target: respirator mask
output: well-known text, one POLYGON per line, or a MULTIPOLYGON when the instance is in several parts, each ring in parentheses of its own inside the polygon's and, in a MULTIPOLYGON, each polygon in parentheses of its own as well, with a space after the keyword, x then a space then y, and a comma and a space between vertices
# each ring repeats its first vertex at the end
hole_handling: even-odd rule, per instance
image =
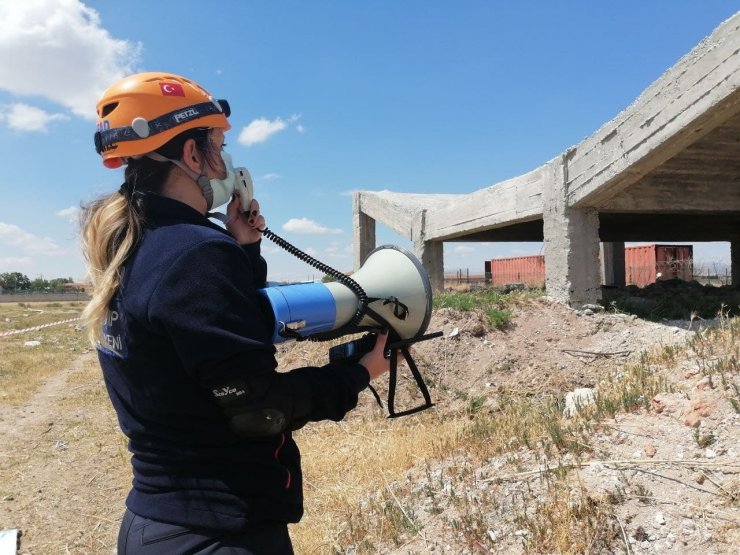
POLYGON ((222 179, 208 179, 204 176, 199 177, 198 182, 202 189, 208 203, 208 209, 210 210, 227 203, 235 192, 240 196, 242 212, 248 210, 252 199, 253 193, 252 180, 246 168, 241 167, 234 169, 231 155, 223 151, 220 152, 226 171, 226 176, 222 179))
MULTIPOLYGON (((207 203, 207 209, 211 210, 229 202, 233 193, 238 193, 240 200, 240 209, 243 213, 249 210, 253 196, 253 184, 252 179, 247 169, 243 167, 233 168, 231 155, 221 150, 220 154, 224 164, 226 175, 223 179, 209 179, 205 174, 197 175, 179 160, 167 158, 156 152, 146 154, 151 159, 164 162, 171 162, 176 165, 197 182, 207 203)), ((225 222, 226 218, 223 214, 214 213, 210 215, 225 222)))

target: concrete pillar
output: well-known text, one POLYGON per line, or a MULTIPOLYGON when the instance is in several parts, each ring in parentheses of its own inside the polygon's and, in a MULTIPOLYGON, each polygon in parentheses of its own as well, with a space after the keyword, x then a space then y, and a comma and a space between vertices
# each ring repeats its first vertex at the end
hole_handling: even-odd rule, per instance
POLYGON ((353 197, 353 227, 354 257, 353 268, 356 272, 365 261, 369 254, 376 247, 376 223, 374 219, 362 212, 361 206, 360 193, 355 193, 353 197))
POLYGON ((550 162, 550 175, 544 187, 543 196, 544 245, 546 279, 546 287, 548 295, 576 307, 597 302, 601 297, 601 276, 599 260, 598 212, 592 208, 576 208, 569 205, 567 193, 567 159, 570 153, 566 153, 561 157, 550 162))
POLYGON ((415 215, 412 227, 412 239, 416 256, 421 262, 429 277, 433 293, 437 293, 444 290, 444 267, 443 241, 429 241, 425 240, 425 226, 426 210, 421 210, 415 215))
POLYGON ((740 239, 731 241, 730 247, 731 253, 731 283, 734 288, 740 289, 740 239))
POLYGON ((602 272, 602 281, 604 285, 611 286, 622 287, 626 285, 625 268, 625 247, 624 242, 605 242, 601 244, 601 251, 600 255, 602 272))
POLYGON ((439 241, 428 241, 414 244, 416 257, 421 261, 424 268, 428 273, 433 293, 443 292, 444 286, 443 257, 443 242, 439 241))

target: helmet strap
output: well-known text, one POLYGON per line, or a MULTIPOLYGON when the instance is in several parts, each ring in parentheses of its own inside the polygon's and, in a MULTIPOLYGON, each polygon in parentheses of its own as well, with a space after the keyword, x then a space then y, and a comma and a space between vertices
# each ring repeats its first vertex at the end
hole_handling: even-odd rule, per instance
POLYGON ((151 159, 161 162, 171 162, 177 166, 191 178, 193 179, 200 188, 210 210, 210 208, 213 202, 213 190, 210 183, 210 179, 203 173, 200 175, 194 172, 179 160, 171 159, 155 152, 152 152, 145 155, 151 159))

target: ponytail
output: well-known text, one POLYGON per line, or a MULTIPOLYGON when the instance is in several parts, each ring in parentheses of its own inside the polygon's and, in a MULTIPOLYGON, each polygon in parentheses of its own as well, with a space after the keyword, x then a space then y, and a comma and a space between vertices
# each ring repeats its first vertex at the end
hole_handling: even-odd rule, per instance
POLYGON ((82 245, 88 268, 88 273, 93 285, 92 298, 83 312, 82 317, 87 327, 90 340, 95 345, 100 344, 102 339, 102 326, 107 316, 109 304, 120 282, 122 265, 132 253, 140 239, 144 223, 139 199, 128 200, 122 193, 117 192, 92 202, 84 208, 82 219, 82 245))

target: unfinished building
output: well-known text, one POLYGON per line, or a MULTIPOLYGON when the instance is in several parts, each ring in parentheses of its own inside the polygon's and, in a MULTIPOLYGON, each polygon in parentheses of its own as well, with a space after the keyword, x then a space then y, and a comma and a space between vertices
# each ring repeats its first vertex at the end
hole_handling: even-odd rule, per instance
POLYGON ((375 225, 378 220, 413 242, 415 252, 428 272, 435 291, 443 288, 443 242, 543 241, 546 266, 546 286, 548 294, 575 307, 600 300, 602 271, 607 285, 624 284, 624 242, 673 242, 730 241, 732 284, 740 284, 740 12, 731 17, 654 82, 630 106, 590 136, 533 171, 468 194, 414 194, 362 191, 353 194, 355 270, 375 246, 375 225))

